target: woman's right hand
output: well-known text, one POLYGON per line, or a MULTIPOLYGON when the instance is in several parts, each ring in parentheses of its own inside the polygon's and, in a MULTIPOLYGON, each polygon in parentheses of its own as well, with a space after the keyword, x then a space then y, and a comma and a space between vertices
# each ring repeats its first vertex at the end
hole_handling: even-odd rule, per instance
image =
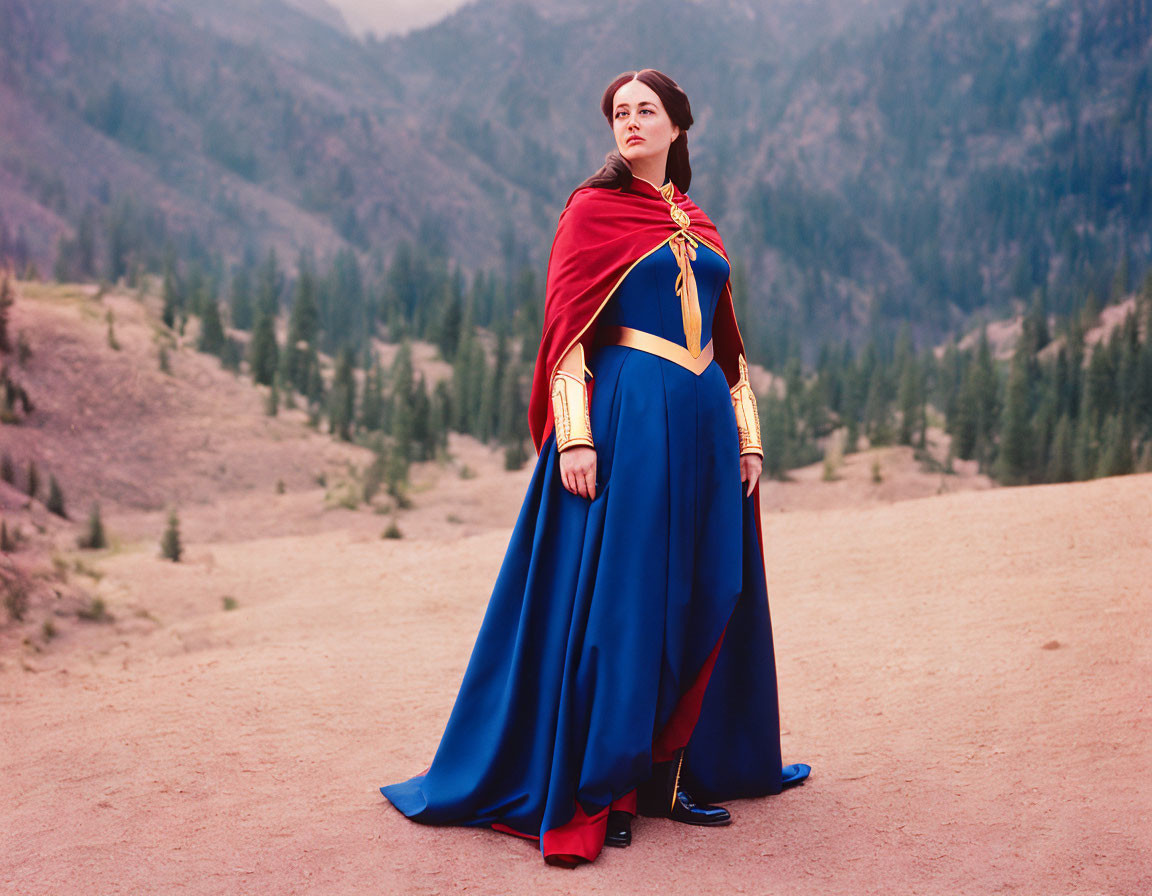
POLYGON ((562 451, 559 457, 560 471, 563 484, 572 493, 591 500, 595 498, 596 484, 596 469, 597 459, 595 449, 584 445, 577 445, 562 451))

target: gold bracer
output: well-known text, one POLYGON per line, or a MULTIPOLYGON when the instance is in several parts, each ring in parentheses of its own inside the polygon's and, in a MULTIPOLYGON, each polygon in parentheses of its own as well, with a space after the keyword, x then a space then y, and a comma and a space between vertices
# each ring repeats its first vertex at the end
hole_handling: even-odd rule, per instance
POLYGON ((584 364, 583 347, 578 343, 576 348, 578 368, 581 372, 579 376, 561 367, 556 370, 552 381, 551 392, 557 449, 561 451, 579 445, 594 447, 592 435, 586 384, 583 374, 584 364))
POLYGON ((739 372, 738 383, 730 388, 739 436, 741 454, 757 454, 763 456, 760 425, 755 397, 749 381, 747 365, 743 354, 738 356, 739 372))

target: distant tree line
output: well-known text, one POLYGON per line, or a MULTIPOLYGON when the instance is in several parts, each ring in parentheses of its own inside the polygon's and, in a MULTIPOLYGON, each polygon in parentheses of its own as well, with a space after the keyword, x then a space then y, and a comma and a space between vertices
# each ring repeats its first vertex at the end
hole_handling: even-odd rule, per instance
MULTIPOLYGON (((272 251, 259 258, 250 250, 231 268, 207 250, 179 256, 170 243, 157 255, 146 240, 138 242, 143 219, 125 202, 123 236, 81 227, 73 240, 63 240, 58 276, 89 268, 133 278, 146 258, 162 273, 163 321, 180 332, 191 315, 199 318, 199 347, 269 388, 268 412, 303 402, 312 423, 343 439, 370 442, 388 455, 382 462, 394 491, 406 475, 407 463, 436 456, 452 430, 505 446, 509 467, 525 462, 527 384, 541 331, 542 279, 530 265, 505 263, 502 269, 466 274, 445 255, 435 235, 399 246, 390 259, 343 249, 323 267, 305 251, 287 271, 272 251), (433 343, 452 375, 432 384, 415 372, 409 343, 413 338, 433 343), (402 346, 385 368, 375 339, 402 346)), ((1110 303, 1128 293, 1133 277, 1126 252, 1110 266, 1099 262, 1077 292, 1064 283, 1054 309, 1051 290, 1037 286, 1016 357, 1009 365, 995 362, 985 339, 967 351, 951 344, 940 356, 914 348, 910 327, 893 337, 880 326, 863 345, 846 339, 820 349, 814 363, 806 360, 803 331, 815 321, 784 312, 768 327, 745 325, 750 356, 776 372, 784 389, 760 397, 766 471, 773 476, 820 458, 822 438, 844 426, 850 451, 863 434, 871 444, 902 443, 923 448, 931 408, 952 436, 954 457, 979 461, 981 469, 1003 482, 1064 481, 1146 468, 1149 437, 1148 312, 1140 311, 1101 346, 1085 346, 1084 331, 1097 312, 1093 289, 1102 281, 1110 303)), ((829 230, 824 223, 837 217, 833 205, 801 209, 798 192, 791 207, 778 201, 769 213, 774 234, 839 253, 868 240, 848 222, 829 230)), ((746 275, 736 263, 732 291, 743 319, 748 309, 746 275)), ((1147 282, 1141 294, 1140 309, 1149 305, 1147 282)))
POLYGON ((857 352, 847 343, 823 350, 813 370, 805 371, 796 353, 783 364, 783 394, 769 393, 759 399, 767 474, 780 477, 791 467, 816 461, 820 454, 819 441, 843 426, 848 451, 856 450, 862 435, 871 445, 902 444, 925 450, 929 417, 936 414, 951 438, 951 457, 978 461, 980 469, 1003 484, 1063 482, 1152 470, 1152 278, 1149 274, 1130 314, 1105 338, 1088 346, 1084 333, 1097 323, 1099 308, 1090 296, 1078 314, 1051 317, 1038 294, 1027 313, 1011 360, 995 361, 985 330, 972 348, 961 349, 954 340, 940 353, 914 350, 907 329, 894 340, 876 337, 857 352))
POLYGON ((445 449, 449 429, 506 447, 506 464, 515 468, 525 463, 527 388, 540 331, 540 281, 534 270, 525 266, 510 277, 480 271, 469 279, 441 253, 414 244, 402 244, 387 264, 377 257, 366 272, 354 250, 340 251, 324 269, 305 251, 289 273, 272 251, 257 261, 249 256, 232 268, 225 285, 222 266, 166 261, 162 279, 163 321, 181 332, 190 315, 200 318, 199 348, 270 389, 268 412, 303 403, 314 426, 325 425, 339 439, 364 441, 390 453, 385 463, 394 487, 408 463, 432 458, 445 449), (413 369, 411 339, 432 342, 452 373, 434 384, 413 369), (375 337, 400 346, 386 368, 375 337))

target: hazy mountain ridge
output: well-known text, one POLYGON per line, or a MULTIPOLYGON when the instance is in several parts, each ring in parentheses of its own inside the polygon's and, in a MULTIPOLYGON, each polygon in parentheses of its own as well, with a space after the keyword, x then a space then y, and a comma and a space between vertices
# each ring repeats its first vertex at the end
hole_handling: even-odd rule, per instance
POLYGON ((1147 235, 1152 193, 1139 175, 1148 168, 1149 0, 918 3, 874 2, 853 15, 848 2, 793 2, 763 10, 747 3, 633 0, 622 10, 601 0, 533 5, 507 0, 471 3, 435 26, 386 40, 357 42, 340 29, 274 0, 192 5, 185 0, 116 3, 0 0, 0 123, 13 135, 0 156, 0 206, 11 244, 17 231, 42 266, 52 263, 57 233, 76 225, 89 205, 98 219, 130 200, 138 231, 159 231, 182 251, 237 253, 271 244, 290 257, 302 245, 325 255, 344 245, 389 251, 403 240, 437 241, 468 266, 492 267, 511 252, 542 263, 561 202, 613 144, 596 102, 614 73, 641 63, 666 69, 683 83, 695 103, 692 195, 718 222, 748 275, 753 325, 765 333, 800 329, 806 342, 853 333, 873 320, 905 319, 935 334, 946 331, 986 304, 998 309, 1044 285, 1105 281, 1125 254, 1137 274, 1152 256, 1147 235))
POLYGON ((1152 10, 1146 0, 1048 4, 928 3, 916 3, 877 36, 853 45, 836 41, 812 53, 782 92, 789 100, 771 122, 757 151, 764 164, 747 206, 745 246, 767 246, 769 258, 751 259, 752 276, 784 266, 784 301, 800 299, 801 320, 821 323, 820 310, 849 306, 857 288, 874 289, 872 312, 945 328, 986 303, 999 308, 1040 288, 1054 307, 1065 311, 1086 283, 1105 293, 1113 270, 1129 257, 1135 270, 1148 266, 1152 194, 1147 186, 1152 10), (807 262, 788 272, 788 257, 807 262))

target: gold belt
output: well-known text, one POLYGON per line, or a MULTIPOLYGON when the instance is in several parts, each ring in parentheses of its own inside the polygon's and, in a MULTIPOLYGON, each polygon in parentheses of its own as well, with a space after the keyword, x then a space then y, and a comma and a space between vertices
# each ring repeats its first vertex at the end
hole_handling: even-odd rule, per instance
POLYGON ((622 326, 601 327, 597 333, 596 342, 600 345, 622 345, 652 354, 673 362, 698 375, 702 374, 713 360, 713 347, 711 339, 698 356, 694 358, 687 348, 669 340, 644 331, 622 326))

